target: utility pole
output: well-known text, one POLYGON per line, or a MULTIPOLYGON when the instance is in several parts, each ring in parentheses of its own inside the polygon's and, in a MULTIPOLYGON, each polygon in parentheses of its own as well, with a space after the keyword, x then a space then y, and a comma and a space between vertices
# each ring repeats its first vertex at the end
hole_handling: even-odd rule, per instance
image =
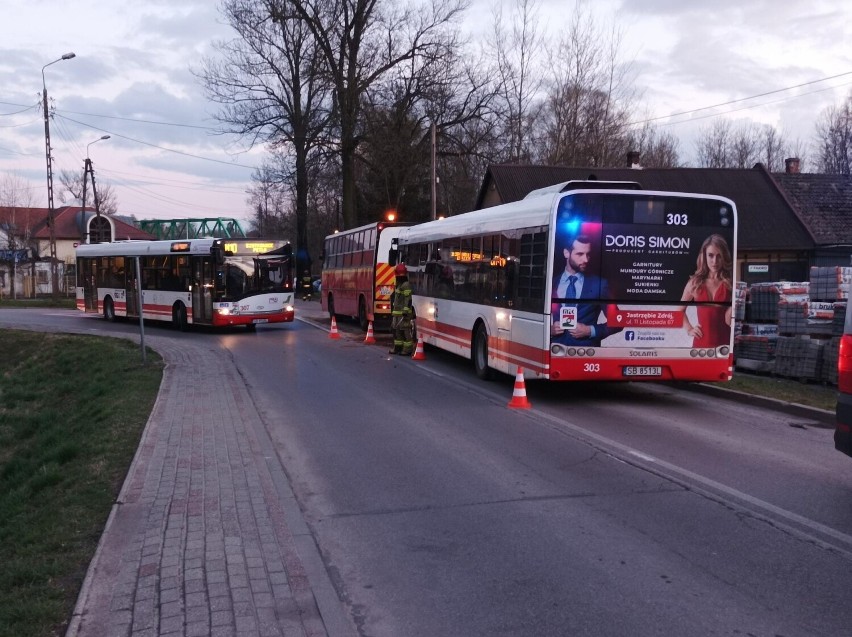
POLYGON ((437 194, 436 191, 436 126, 433 120, 431 124, 431 220, 435 220, 437 204, 436 199, 437 194))
POLYGON ((59 290, 58 281, 58 273, 56 243, 55 216, 53 192, 53 182, 51 149, 49 125, 49 116, 48 97, 44 75, 44 68, 57 62, 74 58, 76 53, 71 52, 63 55, 59 59, 42 66, 43 88, 43 103, 45 134, 45 140, 47 175, 48 205, 48 214, 51 272, 51 280, 52 296, 54 300, 58 299, 59 290))
MULTIPOLYGON (((86 196, 87 188, 87 176, 91 176, 93 196, 95 204, 96 217, 100 217, 99 202, 96 187, 93 165, 89 157, 89 147, 93 144, 99 141, 110 139, 111 135, 104 135, 96 140, 87 144, 86 153, 86 157, 84 161, 84 169, 82 189, 82 208, 81 213, 85 219, 86 196)), ((90 235, 88 239, 80 238, 87 243, 92 243, 90 235)), ((102 238, 98 235, 95 242, 100 243, 102 238)))

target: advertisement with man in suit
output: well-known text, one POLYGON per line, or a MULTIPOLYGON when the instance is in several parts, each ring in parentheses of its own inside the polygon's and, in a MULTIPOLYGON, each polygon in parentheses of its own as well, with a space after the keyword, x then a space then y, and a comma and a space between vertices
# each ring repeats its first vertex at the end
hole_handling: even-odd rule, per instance
POLYGON ((564 268, 554 268, 555 275, 552 283, 551 304, 551 342, 577 346, 600 346, 603 339, 621 330, 607 325, 605 298, 609 298, 609 287, 607 281, 593 272, 590 265, 600 256, 595 254, 592 247, 598 242, 589 234, 581 233, 572 236, 556 238, 563 241, 561 255, 564 259, 564 268))

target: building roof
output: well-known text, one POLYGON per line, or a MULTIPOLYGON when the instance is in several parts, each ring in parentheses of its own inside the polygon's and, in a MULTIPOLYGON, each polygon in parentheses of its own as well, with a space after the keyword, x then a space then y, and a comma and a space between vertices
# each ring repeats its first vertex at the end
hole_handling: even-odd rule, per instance
MULTIPOLYGON (((41 240, 50 240, 50 230, 47 222, 49 214, 48 208, 32 208, 0 206, 0 224, 7 225, 13 225, 20 230, 28 229, 31 238, 41 240)), ((80 240, 81 234, 79 223, 82 208, 78 206, 66 206, 55 209, 55 239, 60 240, 80 240)), ((132 239, 139 240, 153 240, 154 236, 114 216, 108 216, 114 227, 114 238, 124 240, 132 239)), ((85 211, 86 215, 96 214, 93 208, 86 207, 85 211)))
POLYGON ((772 177, 798 213, 802 221, 811 231, 817 244, 822 246, 843 245, 852 245, 852 177, 845 175, 836 175, 801 173, 773 173, 772 177))
MULTIPOLYGON (((781 190, 776 175, 770 175, 760 163, 752 169, 678 168, 658 169, 610 168, 604 169, 502 164, 489 166, 477 199, 476 208, 482 207, 490 190, 496 193, 501 204, 519 200, 532 190, 568 180, 584 180, 593 175, 599 180, 636 181, 646 190, 676 191, 720 195, 731 199, 737 206, 739 223, 738 240, 740 247, 752 250, 811 250, 827 238, 823 232, 812 227, 820 222, 816 215, 798 211, 781 190)), ((847 220, 852 214, 852 206, 846 209, 847 220)), ((845 234, 852 234, 852 229, 846 229, 845 234)))

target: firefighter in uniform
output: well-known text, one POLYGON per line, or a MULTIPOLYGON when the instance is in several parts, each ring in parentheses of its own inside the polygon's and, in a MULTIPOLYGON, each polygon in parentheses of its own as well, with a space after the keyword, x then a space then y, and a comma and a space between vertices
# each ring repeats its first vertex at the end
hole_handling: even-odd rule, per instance
POLYGON ((401 263, 395 267, 396 283, 391 303, 392 311, 392 319, 393 347, 389 353, 407 356, 412 356, 414 347, 413 338, 413 324, 412 289, 407 276, 407 267, 401 263))
POLYGON ((302 300, 305 301, 311 300, 312 294, 312 278, 308 270, 304 270, 301 280, 302 300))

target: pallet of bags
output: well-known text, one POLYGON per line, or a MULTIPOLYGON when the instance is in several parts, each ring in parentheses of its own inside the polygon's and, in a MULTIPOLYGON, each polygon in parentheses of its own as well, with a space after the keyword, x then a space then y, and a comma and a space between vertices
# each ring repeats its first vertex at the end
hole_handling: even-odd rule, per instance
POLYGON ((748 285, 744 282, 737 282, 734 292, 734 317, 737 322, 745 321, 747 300, 748 296, 748 285))
POLYGON ((834 313, 832 323, 832 336, 842 336, 844 332, 845 317, 847 310, 848 301, 838 301, 834 303, 834 313))
POLYGON ((839 348, 841 336, 834 336, 825 342, 823 353, 822 380, 827 383, 833 385, 837 385, 838 381, 838 368, 839 348))
POLYGON ((808 303, 800 300, 789 300, 790 297, 780 295, 778 305, 778 316, 777 320, 779 333, 786 336, 806 334, 808 330, 807 311, 808 303))
POLYGON ((779 332, 777 323, 758 323, 746 322, 742 324, 742 334, 756 336, 768 336, 777 337, 779 332))
POLYGON ((776 375, 803 380, 821 380, 824 343, 820 340, 803 337, 790 337, 780 336, 776 342, 774 371, 776 375))
POLYGON ((759 321, 778 322, 778 305, 782 299, 786 302, 807 302, 809 282, 773 282, 771 283, 758 283, 750 285, 748 293, 749 299, 748 309, 750 321, 761 322, 759 321))
POLYGON ((738 366, 742 359, 765 362, 773 360, 775 356, 776 342, 779 337, 776 335, 743 335, 735 337, 734 353, 738 366))
POLYGON ((779 298, 779 292, 777 286, 773 283, 757 283, 749 286, 748 295, 748 320, 751 322, 760 322, 762 321, 773 322, 777 321, 777 309, 779 298))
POLYGON ((806 305, 806 333, 812 336, 831 336, 834 328, 833 324, 834 314, 834 302, 818 301, 809 301, 806 305))
POLYGON ((848 299, 850 282, 852 284, 852 267, 830 266, 812 266, 810 270, 810 294, 812 299, 820 301, 832 301, 848 299))

